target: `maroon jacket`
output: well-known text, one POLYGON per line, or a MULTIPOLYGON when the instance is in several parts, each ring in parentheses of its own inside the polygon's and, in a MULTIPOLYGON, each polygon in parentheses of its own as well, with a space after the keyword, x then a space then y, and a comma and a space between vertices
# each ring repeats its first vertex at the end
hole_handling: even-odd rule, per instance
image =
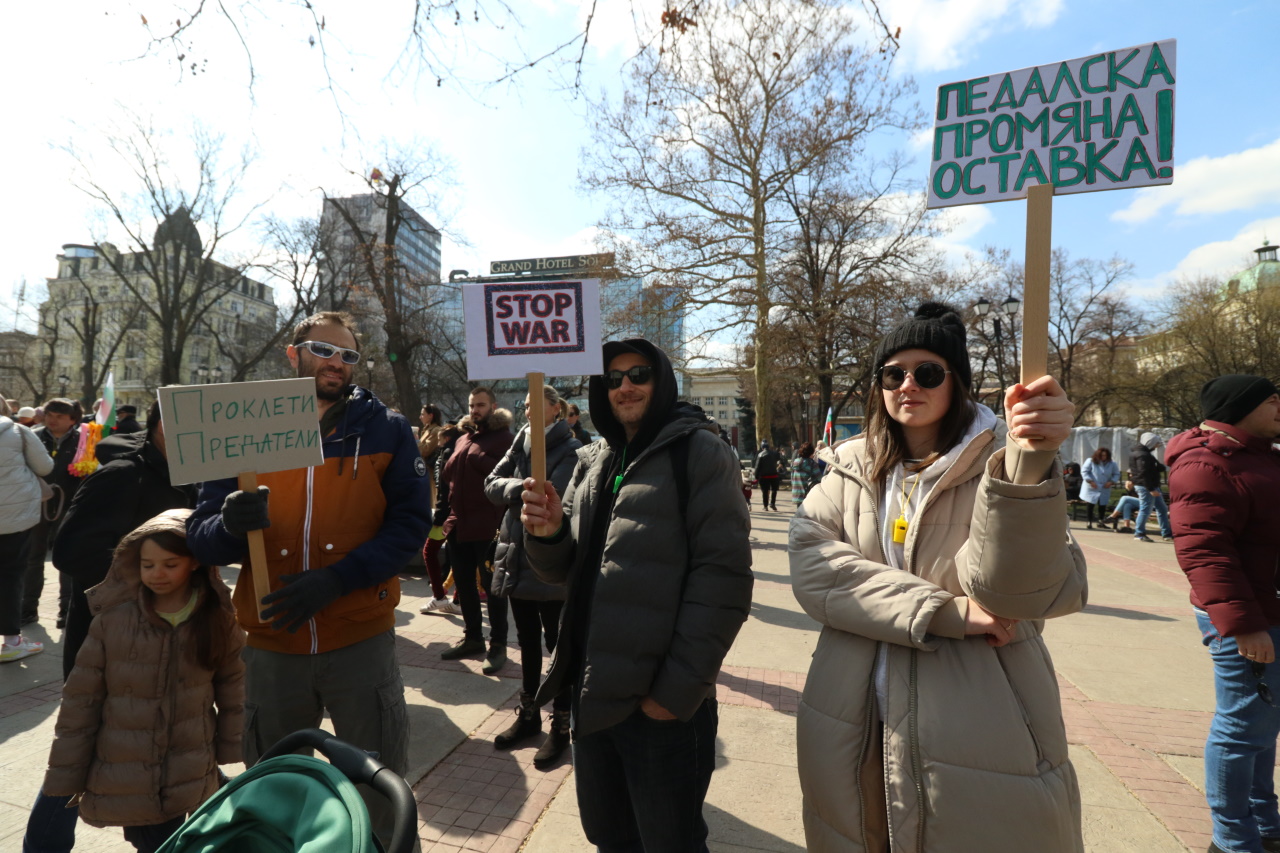
POLYGON ((455 534, 458 541, 485 541, 493 539, 506 507, 493 505, 483 492, 485 479, 503 457, 515 438, 510 430, 511 416, 507 410, 495 409, 489 417, 486 431, 474 433, 468 432, 459 437, 442 473, 449 490, 450 513, 442 527, 446 536, 455 534))
POLYGON ((1191 584, 1191 603, 1205 610, 1222 636, 1234 636, 1280 626, 1280 453, 1265 439, 1256 438, 1228 424, 1208 420, 1198 427, 1175 436, 1168 444, 1166 459, 1170 468, 1171 516, 1178 559, 1191 584))

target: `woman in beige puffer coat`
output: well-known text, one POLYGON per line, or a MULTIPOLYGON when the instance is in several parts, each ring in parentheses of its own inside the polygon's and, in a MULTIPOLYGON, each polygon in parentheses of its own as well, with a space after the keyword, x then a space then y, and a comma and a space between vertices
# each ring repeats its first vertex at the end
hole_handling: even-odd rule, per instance
POLYGON ((200 565, 190 579, 200 597, 191 616, 174 627, 156 612, 153 593, 141 582, 140 553, 144 540, 164 532, 186 537, 185 521, 191 510, 169 510, 138 527, 120 542, 106 579, 86 593, 95 618, 66 683, 42 793, 48 796, 79 796, 80 816, 90 825, 136 827, 159 825, 187 815, 218 789, 218 764, 242 762, 243 668, 240 656, 245 634, 235 621, 228 589, 214 568, 200 565))
POLYGON ((970 374, 963 323, 947 306, 928 303, 884 340, 876 356, 877 380, 865 433, 827 450, 828 473, 807 497, 791 524, 789 548, 794 590, 805 611, 823 625, 798 714, 798 752, 808 850, 871 853, 1079 853, 1082 849, 1078 785, 1068 755, 1055 674, 1041 635, 1042 620, 1078 611, 1086 600, 1084 559, 1067 532, 1064 491, 1055 450, 1070 431, 1072 406, 1051 377, 1011 389, 1005 404, 1010 439, 990 411, 969 401, 970 374))

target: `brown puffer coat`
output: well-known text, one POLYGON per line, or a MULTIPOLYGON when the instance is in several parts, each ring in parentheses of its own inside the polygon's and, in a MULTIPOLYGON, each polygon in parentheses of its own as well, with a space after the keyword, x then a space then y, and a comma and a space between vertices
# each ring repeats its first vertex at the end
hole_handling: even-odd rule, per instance
MULTIPOLYGON (((94 619, 65 686, 43 791, 52 797, 81 794, 80 817, 93 826, 133 826, 157 824, 191 812, 218 789, 217 765, 240 762, 245 670, 240 658, 245 632, 229 619, 230 643, 216 671, 198 667, 187 650, 195 641, 191 619, 174 628, 155 613, 150 596, 140 582, 139 553, 143 538, 162 530, 184 535, 189 510, 169 510, 141 525, 120 542, 106 579, 87 593, 94 619)), ((230 591, 213 568, 203 567, 211 589, 227 612, 231 613, 230 591)))
POLYGON ((824 452, 830 471, 806 498, 791 523, 789 550, 794 593, 806 612, 823 625, 798 712, 797 739, 807 850, 828 853, 880 853, 884 848, 871 845, 862 806, 872 799, 859 772, 878 732, 875 728, 877 660, 882 665, 884 798, 894 853, 1082 853, 1080 795, 1068 751, 1054 669, 1041 635, 1043 620, 1079 611, 1086 601, 1087 581, 1083 556, 1067 532, 1064 489, 1058 464, 1036 485, 1015 485, 1008 471, 1048 467, 1044 454, 1024 454, 1015 446, 1001 447, 992 428, 979 425, 945 470, 931 473, 936 479, 907 531, 905 569, 890 568, 882 551, 879 488, 868 479, 869 462, 861 435, 824 452), (980 636, 963 636, 969 599, 1002 618, 1021 620, 1013 643, 994 649, 980 636))

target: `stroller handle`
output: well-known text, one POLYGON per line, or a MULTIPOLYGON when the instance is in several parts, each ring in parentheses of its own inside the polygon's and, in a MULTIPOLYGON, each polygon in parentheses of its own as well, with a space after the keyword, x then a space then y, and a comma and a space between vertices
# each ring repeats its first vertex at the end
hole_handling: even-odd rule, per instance
POLYGON ((259 762, 307 748, 314 748, 323 754, 330 763, 355 783, 368 785, 391 802, 394 812, 394 824, 391 842, 386 853, 409 853, 416 835, 417 823, 417 808, 412 791, 403 778, 368 753, 318 728, 309 728, 296 731, 284 737, 261 755, 259 762))

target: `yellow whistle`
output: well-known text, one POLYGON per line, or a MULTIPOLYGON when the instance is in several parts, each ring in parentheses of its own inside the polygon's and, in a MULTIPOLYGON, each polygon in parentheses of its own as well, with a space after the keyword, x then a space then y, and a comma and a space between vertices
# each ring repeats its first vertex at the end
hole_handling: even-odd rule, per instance
POLYGON ((893 541, 896 545, 905 543, 908 527, 908 523, 905 517, 900 517, 894 521, 893 530, 893 541))

